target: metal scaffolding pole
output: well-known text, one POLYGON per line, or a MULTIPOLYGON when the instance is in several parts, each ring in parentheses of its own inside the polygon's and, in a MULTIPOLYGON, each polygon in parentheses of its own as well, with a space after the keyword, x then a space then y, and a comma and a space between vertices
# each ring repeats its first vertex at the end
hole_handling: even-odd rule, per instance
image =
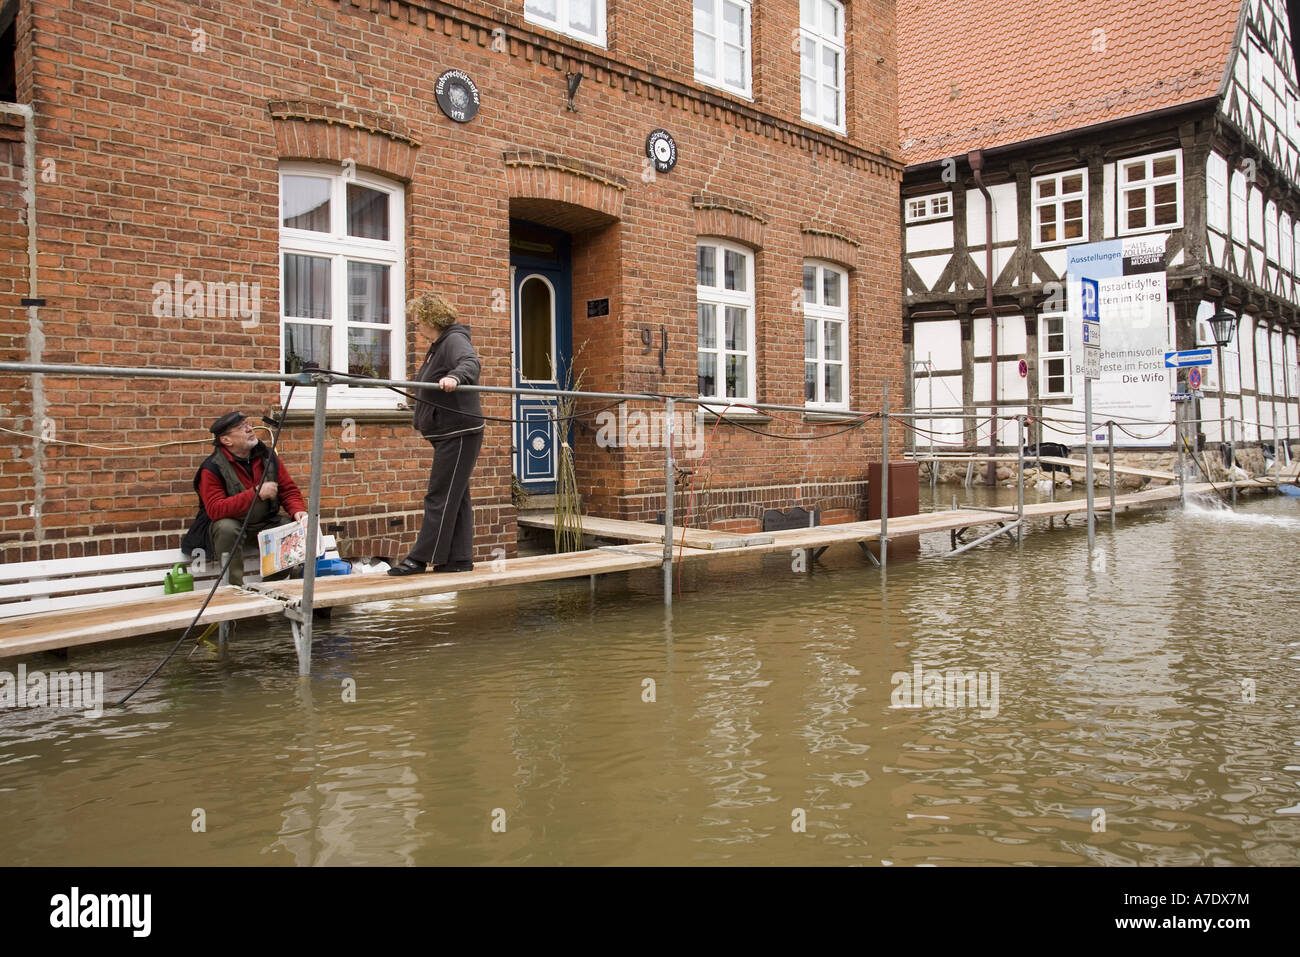
POLYGON ((300 676, 310 675, 311 660, 314 586, 318 545, 318 529, 323 466, 323 450, 329 382, 329 376, 317 376, 313 429, 313 440, 311 456, 311 472, 304 565, 302 600, 299 608, 300 618, 295 622, 294 635, 300 676))
POLYGON ((672 555, 674 532, 674 503, 675 479, 673 453, 674 419, 674 401, 671 397, 666 399, 667 436, 665 463, 665 484, 664 533, 663 564, 664 603, 667 608, 672 606, 672 580, 673 568, 672 555))

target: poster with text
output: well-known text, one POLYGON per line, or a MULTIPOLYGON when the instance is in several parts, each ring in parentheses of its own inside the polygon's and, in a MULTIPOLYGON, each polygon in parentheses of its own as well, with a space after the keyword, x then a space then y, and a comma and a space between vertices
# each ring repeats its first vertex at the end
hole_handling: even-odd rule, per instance
POLYGON ((1105 431, 1097 425, 1111 418, 1132 434, 1116 429, 1116 446, 1163 446, 1172 444, 1172 432, 1153 422, 1167 423, 1172 417, 1170 395, 1173 380, 1164 366, 1164 354, 1170 347, 1170 309, 1166 295, 1165 253, 1167 234, 1123 238, 1068 247, 1067 284, 1068 312, 1071 331, 1071 359, 1074 408, 1081 413, 1084 408, 1083 347, 1081 278, 1096 280, 1099 285, 1099 321, 1101 337, 1100 378, 1093 383, 1093 412, 1094 434, 1105 431))

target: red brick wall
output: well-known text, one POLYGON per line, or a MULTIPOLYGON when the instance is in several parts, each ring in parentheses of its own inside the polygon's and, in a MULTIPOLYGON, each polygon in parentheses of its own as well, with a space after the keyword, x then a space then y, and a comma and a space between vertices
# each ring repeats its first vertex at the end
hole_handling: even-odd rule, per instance
MULTIPOLYGON (((168 0, 31 0, 20 22, 19 84, 37 110, 38 162, 50 158, 58 175, 37 185, 45 362, 278 371, 278 161, 314 157, 406 177, 406 294, 437 286, 459 305, 484 361, 484 385, 509 385, 509 315, 493 310, 494 291, 509 288, 509 216, 521 188, 502 162, 505 151, 536 150, 583 162, 608 182, 557 171, 555 196, 543 173, 530 197, 619 206, 617 223, 585 221, 579 209, 551 205, 574 227, 574 342, 589 341, 580 363, 588 388, 695 394, 695 195, 740 199, 765 220, 757 256, 758 399, 801 404, 803 318, 790 307, 804 253, 805 227, 836 230, 857 243, 850 286, 852 402, 875 410, 886 379, 902 406, 893 4, 884 0, 850 2, 848 138, 806 125, 798 117, 797 55, 790 44, 796 8, 756 3, 753 102, 694 83, 690 5, 636 5, 610 0, 609 47, 603 51, 524 24, 521 3, 445 5, 381 0, 293 0, 194 6, 168 0), (264 317, 251 329, 234 320, 177 321, 153 317, 151 288, 179 272, 191 280, 260 283, 264 317), (466 69, 483 95, 480 115, 468 125, 452 124, 436 107, 432 85, 443 68, 466 69), (643 180, 645 136, 654 126, 670 129, 681 151, 676 170, 643 180), (642 356, 642 324, 668 331, 667 374, 659 373, 657 350, 642 356), (312 103, 321 122, 273 119, 269 103, 312 103), (565 109, 565 72, 583 72, 576 113, 565 109), (609 296, 609 318, 586 320, 585 301, 609 296), (505 51, 493 49, 493 27, 504 28, 505 51)), ((195 511, 191 476, 208 447, 206 424, 229 407, 260 415, 279 403, 276 385, 45 377, 58 439, 126 449, 115 453, 71 445, 45 446, 43 495, 0 437, 0 558, 34 557, 37 541, 66 543, 69 554, 175 542, 195 511), (38 505, 39 528, 24 514, 38 505)), ((417 526, 431 449, 399 418, 353 417, 331 411, 322 499, 325 525, 340 524, 354 554, 404 555, 417 526)), ((801 485, 860 482, 879 439, 878 427, 817 443, 776 442, 723 424, 703 463, 714 488, 747 489, 783 508, 796 503, 801 485)), ((578 484, 595 511, 644 518, 656 511, 642 496, 662 492, 662 450, 598 450, 591 430, 577 430, 578 484)), ((474 482, 479 557, 514 545, 509 425, 491 422, 474 482)), ((0 180, 1 349, 23 358, 26 317, 14 307, 24 288, 8 181, 0 180)), ((294 418, 282 437, 282 454, 301 486, 308 482, 309 420, 294 418)), ((823 430, 792 417, 762 428, 800 434, 823 430)), ((425 340, 408 331, 408 370, 417 368, 425 340)), ((509 416, 509 399, 491 396, 484 403, 489 415, 509 416)), ((7 406, 6 426, 31 428, 7 406)))

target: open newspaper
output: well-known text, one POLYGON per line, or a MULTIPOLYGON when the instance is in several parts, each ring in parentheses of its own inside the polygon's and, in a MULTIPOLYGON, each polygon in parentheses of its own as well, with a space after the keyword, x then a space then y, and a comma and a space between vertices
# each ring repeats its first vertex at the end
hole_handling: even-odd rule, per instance
MULTIPOLYGON (((261 573, 264 577, 304 563, 306 548, 306 528, 304 524, 295 521, 281 526, 261 531, 258 536, 261 573)), ((324 556, 325 550, 324 537, 320 534, 318 525, 317 542, 317 558, 324 556)))

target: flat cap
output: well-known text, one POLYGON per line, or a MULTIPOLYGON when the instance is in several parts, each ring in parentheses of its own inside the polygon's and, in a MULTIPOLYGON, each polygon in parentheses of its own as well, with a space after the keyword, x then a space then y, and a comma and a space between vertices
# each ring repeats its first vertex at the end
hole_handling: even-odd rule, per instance
POLYGON ((242 412, 236 411, 232 411, 223 415, 214 421, 210 427, 210 430, 216 439, 230 429, 244 421, 246 417, 242 412))

